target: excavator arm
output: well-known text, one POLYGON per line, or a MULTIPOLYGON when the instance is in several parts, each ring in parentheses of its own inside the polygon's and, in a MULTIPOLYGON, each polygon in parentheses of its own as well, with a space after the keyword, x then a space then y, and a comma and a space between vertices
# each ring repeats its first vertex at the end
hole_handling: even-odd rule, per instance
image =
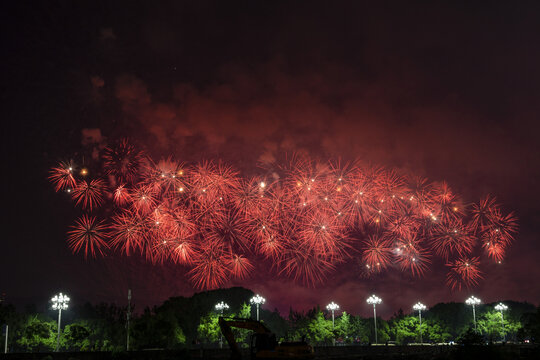
POLYGON ((282 342, 280 345, 276 340, 276 336, 261 322, 249 319, 235 318, 227 318, 219 317, 218 322, 223 335, 226 339, 232 352, 231 357, 232 360, 241 360, 241 352, 232 332, 232 328, 248 329, 254 332, 251 338, 250 349, 251 359, 271 360, 269 359, 312 360, 314 357, 314 352, 312 347, 305 342, 282 342))
POLYGON ((218 323, 220 327, 221 331, 227 342, 232 352, 231 359, 241 359, 241 354, 240 349, 234 337, 232 330, 232 328, 239 328, 251 330, 258 334, 271 334, 270 330, 260 322, 249 319, 235 318, 229 318, 219 317, 218 323))

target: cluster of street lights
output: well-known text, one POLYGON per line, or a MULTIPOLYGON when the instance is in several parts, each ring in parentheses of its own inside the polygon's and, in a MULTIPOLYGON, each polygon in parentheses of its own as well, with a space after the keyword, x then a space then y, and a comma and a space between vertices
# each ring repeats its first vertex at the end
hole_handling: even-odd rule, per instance
POLYGON ((257 294, 258 295, 256 295, 250 299, 250 304, 255 304, 256 306, 256 318, 258 322, 259 320, 259 307, 265 303, 265 298, 257 294))
POLYGON ((502 303, 500 303, 495 306, 495 310, 500 312, 501 316, 501 321, 502 333, 503 341, 506 341, 506 338, 504 324, 504 318, 503 311, 506 311, 508 308, 508 306, 502 303))
MULTIPOLYGON (((53 310, 58 310, 58 330, 56 351, 58 352, 60 343, 61 311, 67 309, 70 298, 60 292, 51 299, 53 310)), ((377 333, 377 326, 376 305, 381 304, 383 300, 375 295, 371 295, 366 301, 368 304, 373 305, 374 323, 375 344, 378 344, 377 333)), ((423 343, 422 334, 422 311, 426 310, 427 306, 419 302, 412 306, 414 311, 418 311, 419 321, 420 343, 423 343)), ((258 294, 257 294, 250 299, 250 304, 256 305, 256 320, 260 321, 259 310, 260 306, 266 302, 266 299, 258 294)), ((477 330, 475 306, 481 304, 481 300, 472 295, 464 302, 468 305, 472 306, 474 326, 477 330)), ((508 306, 502 303, 495 305, 495 310, 500 312, 501 316, 501 322, 503 341, 505 341, 504 317, 503 312, 507 310, 508 306)), ((335 330, 335 311, 339 310, 339 304, 332 302, 325 307, 332 315, 332 329, 335 330)), ((229 310, 229 305, 222 301, 215 305, 215 309, 223 315, 225 310, 229 310)), ((223 345, 222 336, 220 336, 220 349, 223 345)), ((131 292, 129 290, 128 299, 131 300, 131 292)), ((332 342, 335 346, 335 337, 332 342)), ((129 345, 129 337, 128 342, 129 345)))
POLYGON ((71 299, 67 296, 62 294, 63 293, 58 293, 60 294, 54 296, 51 300, 52 304, 52 309, 54 310, 58 310, 58 326, 57 341, 56 352, 60 351, 59 350, 60 337, 61 319, 61 314, 62 310, 66 310, 68 308, 68 304, 70 300, 71 299))
MULTIPOLYGON (((215 305, 215 309, 221 313, 221 316, 223 316, 224 312, 224 310, 228 310, 229 309, 229 305, 226 303, 222 301, 221 302, 215 305)), ((223 340, 221 332, 220 334, 220 348, 224 347, 223 346, 223 340)))
MULTIPOLYGON (((333 302, 332 302, 326 306, 327 310, 331 311, 332 315, 332 329, 334 332, 335 328, 335 311, 339 309, 339 305, 333 302)), ((333 344, 335 347, 335 336, 333 339, 333 344)))
POLYGON ((472 306, 473 315, 473 319, 475 330, 477 329, 476 319, 475 308, 477 304, 478 306, 481 302, 482 301, 474 296, 471 296, 464 302, 468 305, 472 306))

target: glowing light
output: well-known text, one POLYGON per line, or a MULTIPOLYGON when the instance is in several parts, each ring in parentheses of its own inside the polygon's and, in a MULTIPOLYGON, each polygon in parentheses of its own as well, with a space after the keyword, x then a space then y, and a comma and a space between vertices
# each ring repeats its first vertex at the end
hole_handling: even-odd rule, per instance
POLYGON ((506 311, 508 308, 509 307, 502 303, 497 304, 494 308, 495 308, 495 310, 499 311, 503 312, 501 311, 506 311))
POLYGON ((259 307, 265 303, 266 301, 267 300, 263 297, 257 294, 255 296, 250 299, 250 304, 255 304, 256 306, 257 321, 259 321, 259 307))
POLYGON ((481 300, 473 296, 471 296, 466 300, 466 304, 469 305, 477 305, 481 303, 481 300))
POLYGON ((477 326, 476 323, 476 319, 475 306, 481 303, 481 300, 473 296, 471 296, 464 302, 468 305, 472 306, 473 314, 473 319, 475 328, 475 330, 477 326))
POLYGON ((229 305, 222 301, 214 306, 217 311, 221 311, 222 315, 224 310, 228 310, 229 309, 229 305))
POLYGON ((380 304, 382 303, 382 299, 376 296, 376 295, 372 295, 366 300, 368 304, 375 305, 380 304))
POLYGON ((51 300, 52 304, 52 309, 55 310, 65 310, 68 308, 68 304, 70 300, 68 296, 61 293, 58 293, 60 294, 54 296, 51 300))
POLYGON ((59 350, 61 331, 60 333, 61 323, 61 314, 62 310, 66 310, 68 308, 68 304, 70 300, 71 299, 67 296, 62 294, 62 293, 58 293, 60 294, 54 296, 51 300, 52 304, 52 309, 54 310, 58 310, 58 328, 57 341, 56 352, 60 351, 59 350))
POLYGON ((374 330, 375 338, 375 344, 377 344, 377 322, 376 309, 376 305, 381 304, 383 300, 375 295, 372 295, 366 300, 368 304, 373 305, 374 316, 374 326, 375 332, 374 330))

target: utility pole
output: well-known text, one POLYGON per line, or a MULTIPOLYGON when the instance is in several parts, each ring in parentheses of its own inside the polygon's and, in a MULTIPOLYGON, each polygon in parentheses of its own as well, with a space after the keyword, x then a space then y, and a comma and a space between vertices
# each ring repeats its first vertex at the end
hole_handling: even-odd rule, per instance
POLYGON ((131 297, 132 297, 131 293, 131 289, 128 289, 128 305, 126 319, 127 320, 126 327, 127 331, 126 332, 127 339, 126 340, 126 351, 129 351, 130 335, 130 325, 131 305, 131 297))
POLYGON ((8 348, 8 337, 9 327, 6 323, 5 328, 5 341, 4 352, 6 355, 8 348))

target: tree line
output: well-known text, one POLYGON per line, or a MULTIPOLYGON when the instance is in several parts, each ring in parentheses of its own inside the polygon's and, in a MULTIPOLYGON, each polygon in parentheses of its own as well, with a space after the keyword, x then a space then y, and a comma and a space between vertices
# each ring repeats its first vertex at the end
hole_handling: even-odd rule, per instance
MULTIPOLYGON (((453 341, 497 342, 504 338, 508 341, 520 342, 527 340, 531 342, 540 341, 540 309, 523 302, 505 301, 509 308, 504 314, 504 334, 500 313, 494 309, 494 304, 479 305, 476 309, 476 331, 474 327, 471 307, 461 303, 439 303, 423 312, 421 327, 417 312, 405 312, 400 309, 389 319, 377 318, 377 333, 378 343, 395 343, 401 345, 420 342, 420 331, 424 343, 447 343, 453 341)), ((218 323, 219 312, 215 310, 215 304, 223 300, 231 307, 223 314, 230 317, 255 318, 255 308, 248 305, 253 292, 243 288, 231 288, 198 293, 190 297, 174 297, 157 306, 140 311, 136 308, 130 327, 130 349, 176 349, 190 347, 218 347, 221 335, 218 323)), ((271 311, 262 307, 260 315, 261 320, 276 334, 278 339, 291 341, 303 339, 316 346, 332 345, 334 338, 337 345, 367 345, 374 342, 374 319, 351 315, 345 311, 336 313, 334 326, 330 313, 318 307, 302 312, 290 310, 287 316, 283 316, 276 310, 271 311)), ((94 305, 88 303, 81 305, 76 305, 63 312, 60 346, 61 351, 121 351, 126 349, 126 322, 127 308, 113 304, 102 304, 94 305)), ((9 324, 8 348, 10 352, 21 352, 52 351, 56 348, 57 325, 55 312, 37 313, 32 307, 20 312, 12 305, 0 304, 0 324, 9 324)), ((245 345, 248 341, 249 331, 235 329, 237 342, 245 345)))

